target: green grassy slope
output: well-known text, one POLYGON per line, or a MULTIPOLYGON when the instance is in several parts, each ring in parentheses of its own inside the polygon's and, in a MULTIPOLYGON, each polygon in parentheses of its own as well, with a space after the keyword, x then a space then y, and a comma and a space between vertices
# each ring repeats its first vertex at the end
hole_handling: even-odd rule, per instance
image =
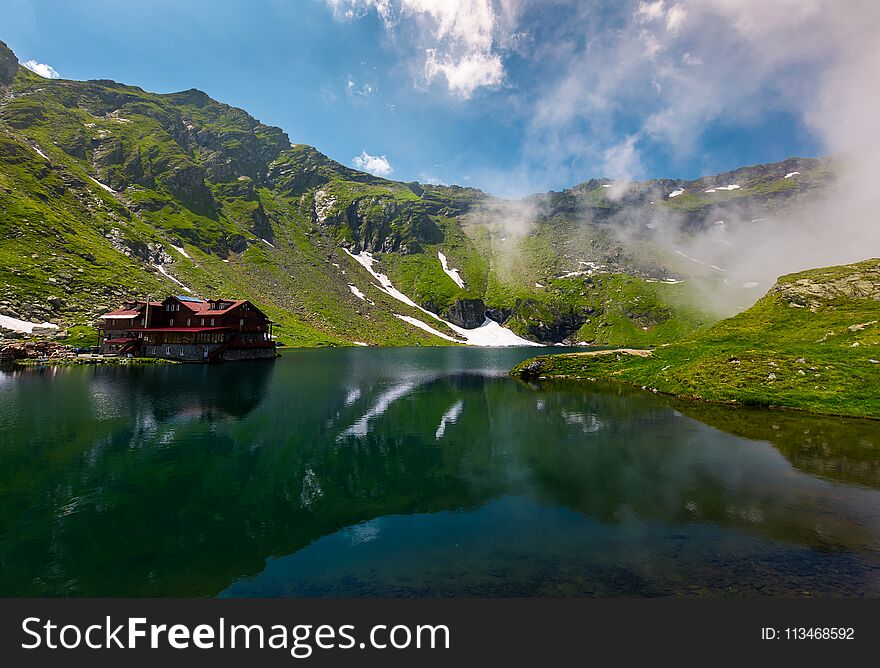
POLYGON ((812 270, 785 276, 752 308, 699 333, 654 350, 648 358, 624 354, 552 356, 530 360, 518 366, 512 373, 524 378, 559 377, 620 381, 683 397, 758 406, 782 407, 831 414, 880 418, 880 260, 875 259, 851 265, 812 270))
MULTIPOLYGON (((265 127, 243 112, 216 102, 197 91, 160 96, 110 82, 48 81, 19 66, 0 103, 0 296, 15 316, 55 322, 82 335, 96 315, 130 297, 185 292, 182 286, 162 273, 158 267, 200 296, 243 296, 256 301, 277 323, 278 338, 289 345, 308 346, 360 342, 391 345, 437 345, 445 342, 399 320, 392 314, 418 315, 416 311, 370 288, 370 277, 339 248, 333 236, 322 233, 302 200, 284 188, 290 183, 267 181, 266 172, 281 171, 300 153, 279 129, 265 127), (348 287, 351 282, 370 295, 371 303, 358 299, 348 287)), ((349 170, 355 178, 373 178, 349 170)))
POLYGON ((0 309, 28 320, 49 320, 81 336, 98 314, 128 298, 184 292, 184 286, 200 297, 223 295, 252 299, 275 320, 281 342, 302 346, 366 343, 390 345, 446 345, 445 341, 400 320, 395 314, 414 316, 449 334, 444 325, 377 290, 371 276, 346 253, 371 252, 395 286, 423 307, 444 317, 463 312, 459 300, 471 300, 471 315, 482 308, 522 336, 548 343, 584 341, 599 344, 639 345, 664 343, 699 330, 720 316, 694 307, 689 284, 669 285, 656 279, 685 277, 694 264, 657 249, 643 223, 653 215, 653 201, 687 220, 708 217, 714 194, 689 205, 690 191, 736 178, 744 188, 717 195, 722 200, 742 200, 756 206, 781 192, 786 198, 822 181, 823 164, 796 159, 689 182, 657 181, 634 184, 624 199, 612 201, 604 181, 594 180, 565 191, 508 203, 471 188, 394 182, 343 166, 309 146, 292 143, 285 133, 196 90, 161 95, 111 81, 46 80, 18 65, 13 53, 0 45, 0 309), (642 232, 624 241, 614 221, 621 212, 638 221, 642 232), (463 289, 442 271, 437 252, 443 252, 465 280, 463 289), (673 200, 663 198, 674 187, 688 187, 689 193, 673 200), (784 171, 800 169, 805 177, 785 181, 784 171), (580 271, 593 264, 594 276, 580 271), (351 284, 368 298, 359 300, 351 284))

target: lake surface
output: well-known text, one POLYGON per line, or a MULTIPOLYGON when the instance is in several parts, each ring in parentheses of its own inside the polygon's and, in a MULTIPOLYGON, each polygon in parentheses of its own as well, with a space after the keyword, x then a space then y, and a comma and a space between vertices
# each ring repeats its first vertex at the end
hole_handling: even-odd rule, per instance
POLYGON ((880 595, 880 423, 684 403, 627 388, 559 383, 528 385, 506 377, 509 367, 537 352, 533 349, 418 348, 287 351, 279 361, 201 365, 48 368, 0 371, 0 596, 876 596, 880 595))

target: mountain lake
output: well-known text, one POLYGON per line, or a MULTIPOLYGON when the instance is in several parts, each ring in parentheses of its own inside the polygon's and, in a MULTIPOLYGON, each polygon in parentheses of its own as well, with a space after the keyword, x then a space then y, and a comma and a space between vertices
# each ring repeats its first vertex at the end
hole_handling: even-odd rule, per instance
POLYGON ((278 361, 200 365, 35 367, 0 370, 0 596, 58 596, 619 597, 880 596, 880 422, 684 402, 627 387, 557 382, 530 386, 506 375, 511 366, 540 352, 533 348, 435 348, 288 349, 278 361))

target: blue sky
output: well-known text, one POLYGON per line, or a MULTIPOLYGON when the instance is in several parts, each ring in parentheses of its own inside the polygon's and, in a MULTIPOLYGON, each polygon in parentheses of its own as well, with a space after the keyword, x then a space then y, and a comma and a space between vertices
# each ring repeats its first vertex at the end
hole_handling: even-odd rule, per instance
POLYGON ((809 102, 821 80, 821 62, 810 54, 768 50, 761 35, 723 0, 679 2, 576 2, 569 0, 276 0, 125 3, 94 0, 87 2, 0 0, 1 36, 22 60, 50 65, 65 79, 109 78, 162 93, 196 87, 288 132, 292 141, 311 144, 338 161, 402 180, 435 181, 477 186, 500 195, 516 195, 567 187, 596 175, 614 178, 691 177, 789 157, 818 155, 827 150, 821 129, 810 123, 809 102))

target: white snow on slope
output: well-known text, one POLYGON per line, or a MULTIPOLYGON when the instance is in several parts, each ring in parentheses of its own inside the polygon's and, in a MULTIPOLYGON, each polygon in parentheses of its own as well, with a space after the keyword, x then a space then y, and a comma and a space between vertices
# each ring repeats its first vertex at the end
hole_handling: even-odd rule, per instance
POLYGON ((481 326, 469 330, 446 322, 447 326, 466 339, 468 345, 488 347, 523 346, 542 347, 542 344, 527 340, 522 338, 493 320, 486 318, 481 326))
POLYGON ((792 177, 800 174, 799 170, 794 172, 788 173, 783 177, 786 179, 792 178, 792 177))
POLYGON ((180 254, 188 259, 191 259, 190 255, 189 255, 183 247, 179 247, 172 244, 168 244, 176 251, 180 254))
POLYGON ((348 286, 351 292, 358 298, 369 303, 374 304, 374 303, 371 299, 370 301, 358 287, 350 283, 348 286))
POLYGON ((155 264, 154 267, 160 273, 164 276, 178 285, 184 290, 191 293, 193 291, 183 284, 183 283, 173 276, 166 271, 163 265, 159 264, 155 264))
POLYGON ((390 296, 417 309, 423 310, 404 294, 395 289, 387 276, 376 271, 371 266, 376 262, 371 253, 363 251, 356 256, 346 249, 343 250, 365 268, 379 283, 383 291, 390 296))
POLYGON ((715 189, 720 190, 731 191, 734 190, 742 188, 740 187, 742 186, 736 184, 732 184, 730 185, 724 186, 720 186, 715 189))
POLYGON ((18 332, 30 334, 32 333, 34 327, 40 327, 58 329, 57 325, 48 322, 36 323, 23 320, 4 315, 0 315, 0 327, 18 332))
POLYGON ((439 425, 436 431, 435 436, 437 440, 441 439, 444 436, 447 424, 456 423, 463 409, 464 401, 460 398, 442 417, 439 425))
POLYGON ((461 288, 465 288, 464 282, 459 273, 459 269, 450 269, 448 265, 447 258, 443 253, 438 251, 437 255, 440 261, 443 271, 461 288))
POLYGON ((716 189, 715 188, 712 188, 704 190, 704 193, 715 193, 716 191, 716 189))
POLYGON ((676 197, 679 196, 685 192, 683 189, 677 189, 673 191, 668 195, 669 200, 676 197))
POLYGON ((276 248, 272 243, 267 240, 263 238, 260 239, 269 246, 273 248, 276 248))
POLYGON ((394 316, 424 331, 448 341, 459 343, 464 343, 464 342, 449 336, 435 329, 429 325, 418 319, 413 317, 399 314, 394 314, 394 316))
POLYGON ((39 155, 46 160, 50 162, 51 162, 50 158, 44 153, 36 146, 32 145, 31 148, 39 155))
POLYGON ((675 253, 691 261, 698 263, 702 265, 705 265, 706 263, 698 259, 689 256, 679 250, 675 250, 675 253))
POLYGON ((442 319, 437 315, 423 308, 393 286, 387 275, 380 273, 373 269, 374 259, 371 253, 364 251, 356 255, 345 249, 347 254, 360 264, 379 282, 380 286, 376 286, 390 296, 420 311, 431 318, 443 323, 465 340, 459 340, 442 333, 418 319, 407 316, 395 314, 395 316, 423 330, 450 341, 471 345, 491 347, 510 346, 540 346, 540 344, 524 339, 497 323, 487 318, 482 325, 474 329, 467 329, 459 327, 442 319))
POLYGON ((90 179, 96 184, 102 188, 106 191, 112 194, 116 194, 116 191, 104 184, 89 176, 90 179))

